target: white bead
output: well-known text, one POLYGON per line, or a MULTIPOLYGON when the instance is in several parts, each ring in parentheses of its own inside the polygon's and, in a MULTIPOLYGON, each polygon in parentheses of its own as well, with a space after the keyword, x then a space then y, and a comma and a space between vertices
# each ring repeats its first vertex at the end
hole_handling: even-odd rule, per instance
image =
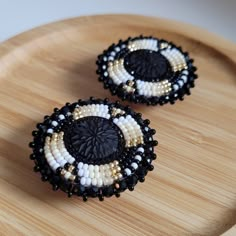
POLYGON ((90 170, 88 171, 93 171, 94 169, 94 165, 89 165, 88 169, 90 170))
POLYGON ((120 48, 119 47, 115 47, 115 51, 119 52, 120 50, 120 48))
POLYGON ((53 156, 48 156, 50 157, 46 157, 48 163, 53 160, 54 160, 53 156))
POLYGON ((89 171, 89 176, 90 178, 94 178, 95 174, 93 171, 89 171))
POLYGON ((100 166, 96 165, 94 167, 94 172, 99 172, 99 167, 100 166))
POLYGON ((84 170, 83 169, 79 169, 78 174, 81 178, 82 177, 84 173, 84 170))
POLYGON ((103 185, 103 180, 100 178, 98 178, 97 181, 97 186, 100 187, 103 185))
POLYGON ((57 168, 61 166, 57 163, 55 163, 55 164, 51 166, 54 171, 56 171, 57 168))
POLYGON ((92 185, 95 186, 97 185, 97 180, 98 179, 94 178, 92 180, 92 185))
POLYGON ((131 175, 131 170, 128 168, 126 168, 125 171, 127 175, 127 176, 131 175))
POLYGON ((109 185, 113 184, 114 181, 113 178, 108 178, 108 183, 109 185))
POLYGON ((109 179, 105 178, 103 179, 103 183, 105 186, 109 184, 109 179))
POLYGON ((80 181, 81 185, 85 185, 86 181, 86 178, 84 177, 82 177, 80 181))
POLYGON ((84 177, 87 177, 85 178, 89 177, 89 171, 88 170, 84 170, 84 177))
POLYGON ((140 147, 136 150, 143 153, 144 152, 144 148, 142 147, 140 147))
POLYGON ((105 172, 105 176, 110 177, 111 175, 111 171, 107 170, 105 172))
POLYGON ((47 133, 53 134, 51 133, 53 133, 53 129, 49 128, 47 131, 47 133))
POLYGON ((134 162, 130 165, 135 169, 139 168, 138 167, 137 163, 134 162))
POLYGON ((182 80, 179 80, 178 83, 180 87, 182 87, 184 83, 183 82, 182 80))
POLYGON ((98 172, 96 172, 94 176, 96 177, 94 178, 99 178, 100 177, 100 173, 98 172))
POLYGON ((185 84, 187 81, 187 76, 185 75, 184 74, 181 78, 184 82, 185 84))
POLYGON ((68 161, 71 165, 75 160, 73 157, 70 157, 68 161))
POLYGON ((83 167, 83 162, 79 162, 77 166, 78 169, 82 169, 83 167))
POLYGON ((63 166, 68 162, 65 160, 63 160, 59 163, 61 167, 65 167, 63 166))
POLYGON ((58 125, 58 122, 56 121, 52 121, 52 123, 51 123, 54 127, 58 125))
POLYGON ((62 114, 60 114, 59 117, 60 120, 64 120, 65 118, 66 117, 62 114))
POLYGON ((177 91, 179 87, 177 84, 174 84, 173 87, 174 91, 177 91))
POLYGON ((139 155, 137 155, 136 154, 135 159, 141 161, 142 159, 143 158, 139 155))
POLYGON ((84 170, 87 170, 88 168, 88 164, 84 164, 83 167, 84 170))
POLYGON ((89 186, 90 186, 92 181, 91 178, 87 178, 86 181, 86 185, 89 186))

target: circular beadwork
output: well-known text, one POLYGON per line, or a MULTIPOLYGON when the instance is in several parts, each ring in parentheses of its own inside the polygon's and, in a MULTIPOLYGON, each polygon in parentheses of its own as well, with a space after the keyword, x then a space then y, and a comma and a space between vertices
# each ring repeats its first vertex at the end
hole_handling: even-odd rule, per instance
POLYGON ((194 81, 198 76, 195 74, 196 68, 193 64, 193 59, 190 59, 187 52, 183 52, 181 48, 176 46, 171 42, 156 38, 139 36, 134 38, 129 38, 123 41, 121 39, 117 45, 113 44, 98 57, 97 64, 98 65, 97 74, 99 74, 99 80, 104 83, 104 88, 109 88, 112 94, 118 96, 123 100, 129 100, 136 103, 145 103, 148 105, 154 105, 158 104, 162 105, 168 103, 174 104, 177 99, 183 100, 185 94, 190 95, 190 88, 194 87, 194 81))
POLYGON ((89 197, 97 197, 102 200, 113 195, 119 196, 119 194, 127 189, 133 190, 138 181, 143 182, 148 171, 153 169, 152 161, 156 158, 154 151, 154 147, 158 143, 152 138, 156 131, 149 127, 149 120, 143 120, 140 113, 136 113, 129 108, 121 106, 119 102, 114 103, 110 102, 106 99, 103 100, 91 98, 87 101, 81 100, 72 104, 67 104, 60 109, 55 108, 54 113, 50 116, 46 116, 42 123, 37 124, 37 130, 32 132, 34 139, 29 146, 34 150, 29 159, 34 160, 35 164, 34 170, 41 173, 43 181, 49 181, 52 185, 54 190, 60 189, 66 192, 70 196, 75 195, 82 196, 84 201, 89 197))

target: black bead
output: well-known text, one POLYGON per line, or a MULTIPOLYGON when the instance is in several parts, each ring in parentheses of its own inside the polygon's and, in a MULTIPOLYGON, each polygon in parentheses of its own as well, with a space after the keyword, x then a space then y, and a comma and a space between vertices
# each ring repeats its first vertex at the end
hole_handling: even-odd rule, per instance
POLYGON ((39 166, 35 166, 34 169, 35 172, 37 172, 41 169, 40 168, 39 166))
POLYGON ((31 160, 35 160, 36 159, 36 155, 35 154, 31 154, 30 157, 31 160))
POLYGON ((158 145, 158 141, 157 140, 153 140, 152 142, 152 146, 157 146, 158 145))
POLYGON ((104 196, 103 195, 99 195, 99 201, 104 201, 104 196))
POLYGON ((88 199, 89 198, 85 195, 83 195, 83 200, 85 203, 88 199))
POLYGON ((145 177, 139 177, 139 181, 142 183, 145 182, 145 177))
POLYGON ((56 170, 56 172, 59 176, 62 170, 62 167, 58 167, 56 170))
POLYGON ((155 135, 156 134, 156 130, 154 129, 150 129, 149 132, 151 135, 155 135))
POLYGON ((157 156, 156 155, 154 152, 152 155, 152 160, 155 160, 157 156))
POLYGON ((134 186, 128 186, 129 191, 133 191, 134 190, 134 186))
POLYGON ((48 176, 43 176, 42 175, 41 180, 45 182, 46 181, 48 180, 48 176))
POLYGON ((149 125, 150 124, 150 120, 148 119, 146 119, 143 121, 145 125, 149 125))
POLYGON ((55 184, 52 186, 53 191, 57 191, 59 188, 59 186, 55 184))
POLYGON ((38 131, 34 130, 33 132, 32 130, 32 135, 35 136, 38 134, 38 131))
POLYGON ((34 142, 30 142, 29 145, 30 148, 34 148, 35 147, 35 143, 34 142))
POLYGON ((153 167, 155 166, 151 165, 148 167, 149 171, 151 171, 155 168, 153 167))
POLYGON ((64 166, 64 167, 67 171, 70 166, 70 163, 66 163, 64 166))

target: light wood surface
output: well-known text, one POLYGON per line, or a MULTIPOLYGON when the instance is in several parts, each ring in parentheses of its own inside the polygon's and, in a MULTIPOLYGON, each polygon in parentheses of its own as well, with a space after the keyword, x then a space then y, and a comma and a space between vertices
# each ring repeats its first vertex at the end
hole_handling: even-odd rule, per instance
MULTIPOLYGON (((108 15, 106 16, 94 16, 71 19, 43 26, 17 36, 0 45, 0 235, 172 235, 199 235, 216 236, 225 232, 236 223, 236 106, 235 102, 236 98, 236 48, 234 44, 200 29, 181 23, 160 19, 126 15, 108 15), (93 199, 85 203, 76 197, 68 198, 63 192, 53 192, 48 183, 41 182, 39 175, 32 172, 33 162, 28 159, 29 152, 28 143, 31 139, 31 133, 36 123, 41 121, 45 114, 50 114, 54 107, 60 107, 67 101, 72 102, 79 98, 98 97, 110 97, 114 102, 117 98, 110 95, 97 80, 95 60, 97 55, 112 43, 140 33, 164 38, 182 46, 195 60, 199 76, 191 95, 182 102, 177 102, 174 106, 152 107, 130 104, 133 108, 151 120, 151 124, 157 131, 156 138, 160 141, 156 152, 159 158, 154 162, 155 168, 147 177, 145 183, 138 184, 134 192, 124 192, 119 199, 109 198, 103 202, 93 199)), ((236 232, 234 227, 230 232, 236 232)))

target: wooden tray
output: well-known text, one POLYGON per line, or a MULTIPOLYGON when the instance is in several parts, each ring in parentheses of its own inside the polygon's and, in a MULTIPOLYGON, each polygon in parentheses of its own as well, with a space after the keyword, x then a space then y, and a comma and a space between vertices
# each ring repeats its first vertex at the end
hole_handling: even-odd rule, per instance
POLYGON ((107 15, 77 18, 61 21, 34 29, 10 39, 0 45, 0 208, 0 235, 179 235, 220 235, 236 223, 236 147, 235 102, 236 46, 203 30, 184 24, 166 20, 130 15, 107 15), (165 38, 182 46, 195 60, 199 76, 191 96, 173 106, 169 105, 162 107, 149 107, 142 105, 130 105, 152 121, 152 126, 157 129, 157 138, 160 144, 156 150, 158 158, 155 162, 155 170, 149 174, 144 184, 138 184, 134 192, 125 192, 119 199, 113 198, 107 199, 103 202, 93 199, 85 203, 76 197, 68 199, 64 193, 51 191, 50 185, 40 181, 39 175, 32 171, 33 163, 28 158, 30 151, 27 144, 31 139, 31 131, 45 114, 50 114, 55 106, 62 106, 65 102, 90 97, 111 97, 108 91, 103 90, 102 84, 97 81, 95 60, 97 55, 114 41, 141 34, 165 38))

